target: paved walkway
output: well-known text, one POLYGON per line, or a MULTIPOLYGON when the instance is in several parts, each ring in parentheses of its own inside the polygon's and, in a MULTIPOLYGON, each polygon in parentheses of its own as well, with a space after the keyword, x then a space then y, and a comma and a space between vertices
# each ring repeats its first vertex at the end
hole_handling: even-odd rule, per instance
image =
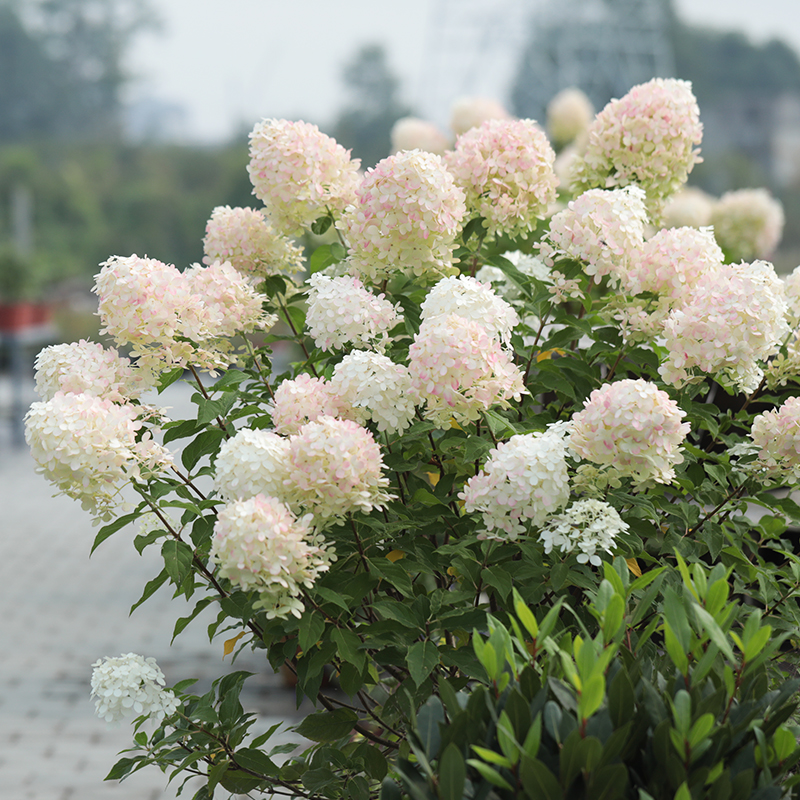
MULTIPOLYGON (((121 750, 132 745, 130 725, 111 730, 94 715, 94 705, 89 699, 92 662, 104 656, 132 652, 155 657, 166 675, 168 686, 188 677, 201 678, 201 688, 228 669, 246 669, 258 674, 248 681, 242 699, 246 709, 258 712, 257 730, 296 718, 294 692, 284 689, 262 655, 245 652, 231 668, 230 657, 222 659, 222 641, 208 642, 204 627, 215 615, 202 616, 169 646, 174 620, 185 613, 164 587, 129 618, 128 609, 137 600, 146 581, 160 572, 160 557, 156 551, 139 556, 132 545, 131 529, 124 529, 105 542, 89 560, 94 534, 90 519, 74 501, 54 496, 50 485, 33 471, 33 462, 25 449, 12 449, 8 419, 0 419, 0 515, 3 547, 0 586, 2 647, 0 651, 0 800, 153 800, 176 797, 176 787, 166 788, 167 778, 155 766, 135 774, 122 782, 102 782, 121 750)), ((182 402, 186 396, 176 395, 170 401, 182 402)), ((191 798, 189 787, 180 797, 191 798)), ((217 798, 228 796, 218 788, 217 798)), ((4 387, 0 384, 0 407, 4 387)))

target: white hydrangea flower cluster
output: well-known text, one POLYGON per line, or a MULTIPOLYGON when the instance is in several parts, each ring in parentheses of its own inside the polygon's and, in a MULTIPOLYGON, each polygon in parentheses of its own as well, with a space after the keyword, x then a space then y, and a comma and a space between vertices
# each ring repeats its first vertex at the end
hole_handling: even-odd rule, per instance
POLYGON ((757 465, 762 476, 769 478, 781 478, 795 483, 800 482, 800 397, 791 397, 777 409, 764 412, 754 419, 751 430, 751 437, 754 444, 759 450, 757 465))
POLYGON ((519 323, 519 316, 512 306, 496 294, 491 287, 470 276, 461 275, 443 278, 431 289, 421 306, 421 320, 426 321, 455 315, 481 324, 504 343, 508 344, 512 331, 519 323))
POLYGON ((620 99, 610 101, 588 128, 588 142, 584 155, 575 167, 576 183, 581 189, 622 187, 635 183, 646 192, 649 210, 657 217, 665 199, 683 185, 694 165, 700 161, 697 147, 702 139, 702 125, 699 119, 699 109, 689 81, 657 78, 634 87, 620 99))
POLYGON ((536 227, 537 219, 545 218, 548 207, 555 200, 558 181, 553 169, 555 154, 542 129, 533 120, 489 120, 458 137, 454 151, 446 153, 445 163, 465 194, 467 208, 471 214, 483 217, 485 226, 490 235, 525 236, 536 227))
POLYGON ((582 564, 589 563, 595 566, 601 566, 602 562, 599 552, 613 553, 615 545, 615 537, 629 529, 629 525, 623 521, 618 512, 608 503, 595 499, 583 499, 575 502, 564 512, 550 517, 540 531, 539 540, 544 544, 544 551, 547 555, 555 549, 566 555, 578 549, 577 561, 582 564))
POLYGON ((593 391, 585 402, 582 410, 573 416, 569 445, 581 457, 596 464, 612 466, 622 476, 629 476, 638 484, 651 480, 661 483, 670 483, 675 476, 674 467, 684 460, 679 448, 690 430, 690 424, 680 422, 685 413, 669 395, 654 384, 642 379, 625 379, 604 385, 593 391))
POLYGON ((551 140, 558 146, 567 145, 585 135, 594 117, 594 107, 585 93, 576 87, 569 87, 560 91, 549 101, 546 111, 546 127, 551 140))
POLYGON ((326 379, 300 373, 296 378, 283 381, 274 391, 272 400, 268 408, 271 413, 273 426, 278 433, 289 436, 297 433, 304 425, 317 419, 321 416, 339 417, 344 415, 346 407, 326 379))
POLYGON ((787 308, 782 281, 777 277, 771 264, 759 261, 750 264, 728 265, 700 277, 688 301, 672 311, 664 324, 663 336, 668 353, 658 370, 665 382, 678 386, 697 378, 691 374, 695 370, 714 375, 744 392, 754 392, 763 377, 763 370, 759 364, 774 355, 790 332, 786 317, 787 308))
POLYGON ((243 429, 222 443, 216 459, 214 486, 219 495, 226 501, 245 499, 261 494, 283 499, 285 494, 284 483, 288 477, 287 460, 289 444, 287 439, 271 431, 256 429, 243 429))
POLYGON ((36 471, 42 474, 63 493, 81 502, 83 508, 101 519, 107 519, 115 512, 122 487, 130 481, 167 469, 173 463, 168 451, 153 441, 148 432, 138 443, 135 436, 143 424, 139 416, 142 409, 86 394, 68 394, 58 391, 50 400, 33 403, 25 418, 25 437, 37 466, 36 471))
POLYGON ((673 194, 667 201, 664 207, 662 217, 662 224, 667 228, 675 228, 688 227, 701 228, 711 225, 711 216, 715 201, 713 197, 697 187, 684 186, 673 194))
POLYGON ((381 161, 365 175, 353 205, 347 208, 337 225, 350 244, 350 265, 356 272, 372 282, 398 272, 425 279, 435 278, 457 273, 453 263, 455 240, 466 212, 464 195, 438 155, 414 150, 400 152, 381 161))
POLYGON ((463 97, 456 100, 451 108, 450 126, 454 133, 459 136, 489 120, 508 120, 512 117, 502 104, 491 98, 476 96, 478 97, 463 97))
POLYGON ((257 590, 260 595, 258 606, 265 609, 267 618, 287 618, 290 614, 299 618, 305 608, 300 597, 303 587, 310 588, 321 573, 329 569, 331 554, 325 551, 320 538, 313 533, 310 514, 298 520, 288 507, 275 498, 259 494, 254 497, 228 504, 219 512, 212 539, 209 561, 218 566, 216 574, 246 591, 257 590))
POLYGON ((382 349, 388 338, 388 332, 400 319, 397 309, 383 294, 376 295, 366 289, 360 279, 353 276, 331 277, 316 273, 307 281, 310 286, 306 324, 308 333, 321 350, 340 349, 348 344, 361 348, 374 347, 382 349))
POLYGON ((425 120, 413 117, 402 117, 393 126, 390 135, 392 153, 409 150, 419 150, 443 156, 450 146, 450 139, 434 124, 425 120))
POLYGON ((314 514, 315 521, 325 521, 358 510, 368 514, 373 508, 380 508, 393 497, 386 492, 390 480, 383 475, 383 462, 380 448, 369 431, 352 420, 343 420, 323 416, 303 427, 298 433, 290 438, 286 461, 288 476, 285 486, 287 502, 292 508, 302 508, 314 514))
POLYGON ((782 204, 771 196, 766 189, 745 189, 726 193, 713 205, 710 222, 713 227, 717 241, 726 253, 730 262, 746 261, 771 257, 781 238, 785 221, 782 204))
POLYGON ((784 285, 784 295, 787 305, 787 321, 792 329, 796 329, 800 322, 800 267, 797 267, 787 276, 783 279, 784 285))
POLYGON ((569 498, 570 489, 566 458, 567 452, 567 426, 563 423, 556 423, 543 433, 515 435, 492 450, 480 473, 469 480, 458 496, 464 501, 466 512, 481 512, 486 530, 482 537, 514 540, 525 533, 527 525, 540 526, 552 514, 565 505, 569 498))
POLYGON ((339 402, 349 408, 343 415, 362 424, 368 420, 373 421, 381 432, 400 433, 410 425, 415 413, 415 407, 411 394, 411 376, 407 367, 393 362, 383 354, 357 350, 347 355, 335 368, 330 384, 330 389, 339 402))
POLYGON ((106 657, 94 662, 91 683, 91 697, 95 699, 95 709, 97 716, 111 724, 117 724, 123 720, 145 715, 159 721, 174 714, 181 703, 172 691, 164 690, 165 678, 154 657, 144 658, 140 655, 129 653, 115 657, 106 657))
POLYGON ((452 418, 461 423, 477 420, 482 411, 498 404, 507 407, 511 398, 519 400, 526 392, 521 371, 513 362, 512 354, 503 348, 499 340, 481 324, 455 315, 440 316, 424 321, 409 350, 409 368, 411 376, 413 397, 418 405, 425 404, 425 416, 438 426, 444 428, 449 427, 452 418))
POLYGON ((211 264, 217 261, 228 261, 240 272, 248 276, 263 277, 280 273, 295 273, 303 270, 303 251, 287 237, 275 231, 263 212, 258 209, 224 206, 214 208, 205 228, 203 264, 211 264))
POLYGON ((634 268, 644 241, 644 231, 647 218, 644 192, 636 186, 628 186, 622 189, 610 190, 593 189, 585 192, 569 203, 568 207, 552 217, 550 229, 538 246, 545 263, 552 266, 561 256, 585 262, 585 272, 598 280, 608 274, 613 282, 624 280, 634 268))
POLYGON ((263 202, 273 225, 284 235, 298 235, 319 217, 329 212, 338 214, 355 199, 355 191, 359 181, 358 172, 360 160, 350 158, 350 153, 314 125, 304 122, 270 119, 257 124, 250 134, 250 160, 248 171, 253 187, 253 194, 263 202))
POLYGON ((59 392, 74 394, 85 393, 121 404, 139 398, 141 394, 156 385, 157 377, 152 371, 131 365, 130 359, 121 357, 116 349, 105 349, 102 345, 81 339, 78 343, 52 345, 41 350, 34 361, 36 392, 44 400, 50 400, 59 392))

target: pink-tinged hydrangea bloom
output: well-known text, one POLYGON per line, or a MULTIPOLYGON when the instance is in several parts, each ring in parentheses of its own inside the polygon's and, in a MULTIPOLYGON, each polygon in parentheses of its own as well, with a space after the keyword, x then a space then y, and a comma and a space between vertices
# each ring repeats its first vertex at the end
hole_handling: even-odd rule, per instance
POLYGON ((179 705, 179 700, 171 690, 164 690, 165 678, 154 657, 145 658, 137 654, 130 653, 115 657, 106 657, 94 662, 91 680, 91 697, 95 699, 95 713, 109 724, 117 724, 125 719, 134 719, 143 715, 160 721, 174 713, 179 705))
POLYGON ((787 320, 790 326, 794 329, 800 324, 800 267, 796 267, 792 273, 784 278, 784 294, 787 305, 787 320))
POLYGON ((322 521, 356 511, 367 513, 376 508, 382 508, 392 497, 385 491, 390 481, 381 473, 384 467, 380 448, 369 431, 352 420, 341 420, 328 417, 321 417, 302 428, 299 433, 290 438, 287 460, 289 473, 285 485, 291 506, 313 513, 316 520, 322 521))
POLYGON ((143 423, 138 417, 141 409, 86 394, 68 394, 59 391, 50 400, 33 403, 25 418, 25 437, 37 466, 36 471, 42 474, 64 494, 81 502, 83 508, 99 518, 107 519, 115 512, 121 489, 130 481, 165 469, 172 463, 168 452, 146 435, 137 443, 136 436, 143 423))
POLYGON ((75 343, 54 345, 44 348, 37 356, 35 363, 35 373, 36 391, 42 400, 49 400, 58 392, 77 394, 84 393, 121 403, 136 399, 143 393, 155 385, 156 377, 151 371, 132 366, 130 360, 120 356, 115 349, 105 349, 102 345, 84 340, 75 343))
POLYGON ((760 450, 757 463, 766 477, 779 477, 796 482, 800 480, 800 397, 789 398, 779 409, 765 412, 754 419, 751 431, 751 437, 754 443, 760 450))
POLYGON ((366 289, 359 278, 351 276, 331 277, 316 273, 308 281, 310 288, 306 318, 307 333, 314 339, 316 345, 323 350, 340 349, 349 344, 360 348, 371 347, 383 348, 388 337, 388 331, 398 323, 400 319, 397 309, 383 294, 377 295, 366 289))
POLYGON ((469 480, 459 495, 467 512, 481 512, 487 531, 480 536, 501 539, 515 539, 526 532, 526 525, 539 526, 553 513, 565 505, 569 497, 570 490, 566 459, 566 425, 558 422, 543 433, 515 435, 492 450, 480 473, 469 480))
POLYGON ((482 283, 475 278, 461 275, 442 279, 431 289, 421 306, 421 317, 423 321, 454 315, 480 323, 502 341, 508 343, 512 331, 519 323, 519 317, 516 311, 504 300, 497 295, 490 285, 482 283))
POLYGON ((288 474, 288 440, 271 431, 243 429, 222 443, 216 459, 214 486, 221 497, 227 501, 247 499, 259 494, 284 499, 284 482, 288 474))
POLYGON ((490 120, 457 138, 455 150, 445 156, 446 165, 465 194, 467 207, 470 213, 484 218, 484 224, 490 234, 506 234, 512 237, 525 236, 536 227, 537 220, 545 217, 549 205, 555 200, 558 181, 553 170, 555 154, 541 128, 533 120, 490 120))
POLYGON ((329 568, 330 556, 321 545, 321 540, 313 534, 310 514, 298 520, 288 507, 276 499, 259 494, 252 498, 227 505, 219 513, 212 539, 209 561, 217 566, 216 574, 246 591, 258 590, 260 597, 257 606, 266 610, 267 618, 286 618, 291 614, 300 618, 304 608, 300 595, 303 587, 310 588, 318 576, 329 568))
POLYGON ((567 208, 553 216, 549 231, 539 246, 543 258, 549 266, 561 257, 584 261, 586 273, 598 280, 605 275, 610 275, 613 281, 623 280, 633 269, 644 241, 644 228, 647 218, 644 192, 636 186, 629 186, 618 190, 589 190, 570 202, 567 208))
POLYGON ((221 206, 214 209, 206 225, 206 234, 203 241, 205 254, 203 260, 206 265, 218 261, 228 261, 240 272, 249 276, 263 277, 280 273, 295 273, 303 270, 303 251, 288 238, 276 232, 261 210, 221 206))
POLYGON ((391 129, 391 143, 392 153, 408 150, 419 150, 436 154, 441 156, 450 148, 450 139, 437 126, 430 122, 414 117, 405 117, 398 120, 391 129))
POLYGON ((785 219, 782 205, 764 189, 744 189, 724 194, 713 206, 710 223, 713 227, 717 241, 725 252, 730 262, 746 261, 768 258, 777 247, 782 235, 785 219))
POLYGON ((553 142, 558 146, 567 145, 585 134, 594 116, 594 109, 590 100, 582 90, 571 86, 559 92, 548 103, 546 112, 547 130, 553 142))
POLYGON ((554 548, 565 554, 578 550, 577 561, 584 564, 589 562, 594 566, 600 566, 603 562, 598 552, 614 553, 615 537, 629 529, 629 525, 622 520, 618 512, 608 503, 595 499, 583 499, 575 502, 564 512, 549 518, 540 533, 539 540, 544 544, 544 552, 549 554, 554 548))
POLYGON ((674 466, 684 460, 679 448, 690 428, 689 423, 682 423, 681 419, 685 414, 669 396, 654 384, 641 379, 626 379, 604 385, 593 391, 581 411, 574 415, 569 445, 580 457, 597 464, 613 466, 621 476, 631 476, 636 483, 652 480, 668 484, 674 477, 674 466))
POLYGON ((350 407, 346 416, 362 424, 369 420, 375 423, 380 431, 401 432, 409 426, 415 414, 415 408, 411 393, 411 377, 407 367, 393 362, 383 354, 357 350, 349 354, 336 366, 330 383, 331 389, 343 404, 350 407))
POLYGON ((701 277, 721 267, 724 259, 723 253, 717 244, 710 228, 699 229, 684 227, 661 230, 643 245, 639 261, 625 279, 625 286, 630 293, 651 292, 676 301, 689 295, 701 277))
POLYGON ((701 228, 710 225, 712 212, 714 204, 714 198, 697 187, 685 186, 673 194, 667 201, 663 209, 662 220, 663 227, 672 228, 688 227, 701 228))
POLYGON ((513 362, 512 356, 491 332, 478 323, 455 315, 439 317, 423 322, 410 348, 409 359, 413 397, 418 404, 425 404, 425 416, 440 427, 449 427, 451 418, 461 423, 477 420, 483 411, 495 405, 508 407, 510 399, 518 400, 526 393, 521 372, 513 362))
POLYGON ((727 265, 701 277, 687 300, 671 312, 664 325, 663 335, 668 353, 658 371, 666 382, 679 386, 693 379, 692 371, 698 370, 730 383, 740 391, 753 392, 764 375, 758 361, 765 361, 777 352, 782 341, 790 332, 786 319, 787 308, 782 283, 769 263, 757 261, 752 264, 727 265))
POLYGON ((464 196, 439 156, 415 150, 401 152, 382 160, 367 172, 357 192, 357 200, 344 213, 337 225, 350 244, 350 262, 353 269, 373 282, 390 274, 400 272, 421 278, 440 277, 457 272, 452 262, 455 240, 466 212, 464 196))
POLYGON ((694 165, 700 161, 696 147, 701 142, 702 134, 698 105, 689 83, 681 80, 657 78, 634 87, 621 99, 611 101, 598 115, 589 128, 587 149, 576 169, 576 183, 581 189, 622 187, 635 183, 645 190, 650 211, 658 217, 664 200, 684 184, 694 165))
POLYGON ((324 416, 340 417, 346 406, 331 385, 323 378, 313 377, 307 374, 299 374, 296 378, 284 381, 276 388, 269 408, 275 430, 279 433, 287 436, 295 434, 306 424, 324 416))
POLYGON ((480 97, 465 97, 456 100, 452 107, 450 124, 451 128, 456 135, 461 135, 489 120, 504 120, 511 119, 509 112, 497 101, 490 98, 480 97))
POLYGON ((308 123, 274 119, 264 121, 256 125, 250 135, 250 160, 248 171, 254 187, 253 192, 264 204, 272 224, 282 233, 289 235, 299 234, 319 217, 329 212, 338 214, 354 200, 358 179, 359 159, 351 160, 350 153, 314 125, 308 123))

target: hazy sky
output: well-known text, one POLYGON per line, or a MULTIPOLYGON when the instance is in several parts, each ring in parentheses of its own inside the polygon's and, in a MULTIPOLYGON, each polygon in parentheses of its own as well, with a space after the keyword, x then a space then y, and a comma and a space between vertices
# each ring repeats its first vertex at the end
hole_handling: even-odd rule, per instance
MULTIPOLYGON (((181 128, 186 140, 211 141, 229 136, 236 128, 249 128, 263 117, 301 117, 322 124, 332 119, 342 103, 341 67, 363 43, 381 43, 386 47, 393 70, 402 80, 404 99, 419 108, 426 97, 426 76, 435 60, 441 18, 455 9, 465 17, 471 9, 525 6, 518 0, 405 0, 388 3, 377 0, 159 0, 153 3, 163 20, 162 33, 142 35, 131 54, 130 66, 139 79, 130 92, 132 98, 150 97, 181 106, 186 111, 181 128)), ((675 0, 685 20, 718 28, 743 30, 757 41, 779 36, 800 50, 800 0, 675 0)), ((527 0, 531 6, 546 0, 527 0)))

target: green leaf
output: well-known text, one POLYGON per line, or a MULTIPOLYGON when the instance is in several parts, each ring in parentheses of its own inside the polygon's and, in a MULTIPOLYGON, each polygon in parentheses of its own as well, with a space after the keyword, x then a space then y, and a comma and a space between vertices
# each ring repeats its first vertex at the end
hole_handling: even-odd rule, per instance
POLYGON ((204 456, 216 453, 225 434, 220 428, 211 428, 202 432, 191 442, 186 447, 182 452, 181 459, 183 466, 188 470, 193 469, 200 459, 204 456))
POLYGON ((114 765, 104 780, 119 780, 127 775, 139 764, 143 761, 144 757, 136 757, 134 758, 122 758, 114 765))
POLYGON ((234 758, 237 764, 241 767, 264 776, 274 776, 278 774, 279 770, 277 765, 264 753, 260 750, 253 748, 247 748, 235 751, 234 758))
POLYGON ((332 711, 323 711, 312 714, 305 718, 294 730, 299 734, 315 742, 334 742, 347 736, 352 730, 358 719, 356 713, 348 709, 339 708, 332 711))
POLYGON ((122 528, 135 521, 140 517, 140 513, 132 513, 120 517, 113 522, 104 526, 98 531, 91 549, 90 554, 94 552, 100 544, 122 528))
POLYGON ((509 791, 513 791, 511 785, 495 769, 484 763, 476 759, 469 759, 465 762, 472 767, 486 780, 490 783, 501 788, 509 791))
POLYGON ((193 553, 192 548, 185 543, 175 539, 168 539, 163 543, 161 551, 167 573, 170 579, 175 585, 179 586, 192 571, 193 553))
POLYGON ((322 614, 313 610, 306 610, 303 614, 299 623, 298 638, 298 643, 301 650, 305 652, 319 641, 325 628, 325 620, 322 614))
POLYGON ((560 800, 563 796, 560 784, 557 778, 545 765, 542 761, 534 758, 523 757, 520 767, 520 779, 528 797, 544 800, 560 800))
POLYGON ((593 715, 601 706, 605 695, 605 679, 602 673, 598 674, 594 673, 583 683, 578 702, 578 710, 582 719, 587 719, 593 715))
POLYGON ((430 641, 414 643, 408 650, 406 657, 406 661, 412 679, 417 686, 421 685, 431 672, 439 663, 439 656, 438 649, 434 643, 430 641))
POLYGON ((461 752, 457 746, 451 742, 445 749, 440 761, 439 770, 439 800, 462 800, 466 777, 466 764, 461 752))
POLYGON ((733 650, 726 636, 714 618, 703 608, 695 603, 694 610, 696 615, 708 634, 710 638, 723 654, 732 661, 736 660, 733 651, 733 650))
POLYGON ((331 226, 333 222, 332 218, 329 214, 324 216, 319 217, 312 222, 310 227, 313 234, 320 236, 327 232, 327 231, 331 226))
POLYGON ((166 568, 160 572, 158 576, 147 582, 141 596, 137 602, 132 605, 129 613, 133 613, 133 611, 141 605, 161 587, 169 578, 166 568))
POLYGON ((347 662, 354 666, 357 670, 361 671, 366 663, 366 653, 359 647, 361 642, 358 636, 352 630, 345 628, 334 628, 331 634, 331 639, 336 643, 339 654, 343 661, 347 662))
POLYGON ((157 386, 157 393, 161 394, 166 388, 174 383, 182 377, 184 373, 184 367, 177 367, 169 371, 160 374, 157 386))
POLYGON ((477 755, 484 761, 494 765, 506 768, 511 768, 513 765, 511 761, 507 756, 497 753, 493 750, 476 745, 472 745, 472 748, 477 755))
POLYGON ((432 696, 422 705, 417 714, 416 720, 417 724, 417 732, 426 756, 430 760, 437 756, 441 740, 440 726, 445 720, 443 705, 437 696, 432 696))
POLYGON ((227 392, 220 397, 213 399, 204 399, 200 401, 198 412, 197 419, 198 425, 205 425, 218 418, 224 418, 236 402, 238 396, 233 392, 227 392))
POLYGON ((635 697, 633 684, 626 669, 623 665, 610 682, 608 688, 608 710, 615 727, 620 727, 632 717, 635 707, 635 697))

